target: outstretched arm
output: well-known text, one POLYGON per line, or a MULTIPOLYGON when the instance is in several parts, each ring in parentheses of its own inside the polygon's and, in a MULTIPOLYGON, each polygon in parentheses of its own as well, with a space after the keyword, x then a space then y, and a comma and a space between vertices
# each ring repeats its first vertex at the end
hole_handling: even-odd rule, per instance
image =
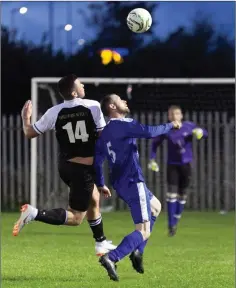
POLYGON ((132 119, 127 119, 121 122, 120 121, 121 128, 120 126, 121 131, 122 129, 123 137, 132 138, 145 138, 147 139, 156 137, 160 135, 168 133, 173 127, 174 129, 174 124, 172 123, 168 123, 156 126, 149 126, 141 124, 138 122, 132 119))

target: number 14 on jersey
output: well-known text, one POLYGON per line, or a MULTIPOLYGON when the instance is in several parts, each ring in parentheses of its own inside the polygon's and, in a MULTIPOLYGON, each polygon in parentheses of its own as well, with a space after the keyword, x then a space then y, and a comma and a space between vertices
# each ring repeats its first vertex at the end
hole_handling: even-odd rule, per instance
POLYGON ((83 142, 87 142, 89 137, 89 136, 87 133, 85 122, 84 120, 82 121, 77 121, 75 129, 75 131, 73 131, 72 122, 68 122, 65 126, 61 127, 66 130, 69 138, 70 143, 76 143, 76 140, 80 140, 83 142))

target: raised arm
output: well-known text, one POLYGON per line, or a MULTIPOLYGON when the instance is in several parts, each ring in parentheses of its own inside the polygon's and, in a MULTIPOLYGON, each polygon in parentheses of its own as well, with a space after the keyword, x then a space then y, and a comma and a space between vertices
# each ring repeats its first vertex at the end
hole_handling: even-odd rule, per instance
POLYGON ((103 147, 103 143, 102 143, 101 139, 98 139, 96 143, 94 167, 95 167, 95 171, 96 175, 95 182, 98 187, 102 187, 105 185, 103 171, 103 163, 105 159, 105 155, 103 147))
POLYGON ((168 123, 156 126, 149 126, 141 124, 138 122, 132 119, 124 119, 126 120, 120 122, 121 127, 120 128, 122 131, 123 136, 129 138, 145 138, 147 139, 156 137, 160 135, 168 133, 173 127, 174 129, 174 124, 172 123, 168 123))
POLYGON ((54 128, 54 116, 50 109, 35 123, 33 125, 31 124, 32 108, 32 104, 30 100, 25 103, 21 113, 23 124, 23 130, 26 137, 30 139, 34 138, 45 132, 54 128))
POLYGON ((32 108, 32 104, 30 100, 28 100, 24 105, 22 109, 21 114, 23 125, 23 131, 26 137, 30 139, 33 138, 37 137, 40 134, 38 133, 37 133, 31 124, 32 108))

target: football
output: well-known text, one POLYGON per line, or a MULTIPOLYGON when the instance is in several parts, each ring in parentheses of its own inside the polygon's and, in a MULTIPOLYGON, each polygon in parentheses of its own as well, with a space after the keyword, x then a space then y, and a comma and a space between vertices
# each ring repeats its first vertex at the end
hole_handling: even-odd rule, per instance
POLYGON ((132 32, 139 33, 144 33, 144 32, 148 31, 152 24, 152 18, 149 12, 146 10, 142 8, 136 8, 129 13, 127 19, 127 24, 129 28, 132 32))

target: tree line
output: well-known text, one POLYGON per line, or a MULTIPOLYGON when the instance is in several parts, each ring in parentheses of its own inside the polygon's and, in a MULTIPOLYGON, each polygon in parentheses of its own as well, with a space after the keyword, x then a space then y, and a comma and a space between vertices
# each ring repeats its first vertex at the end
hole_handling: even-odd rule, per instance
MULTIPOLYGON (((135 34, 128 30, 125 19, 129 11, 138 5, 127 2, 108 2, 104 4, 96 3, 90 3, 90 17, 83 13, 84 21, 96 31, 96 39, 87 44, 80 50, 73 55, 65 55, 63 51, 53 51, 51 46, 42 41, 41 45, 37 46, 25 41, 15 41, 7 27, 2 27, 1 41, 2 47, 2 95, 3 113, 18 113, 25 100, 30 99, 30 81, 32 77, 59 77, 73 72, 80 77, 169 77, 181 78, 194 77, 198 78, 217 77, 235 77, 234 41, 225 34, 218 32, 212 23, 205 17, 196 17, 193 21, 191 27, 179 27, 164 39, 157 38, 153 33, 156 23, 154 18, 153 28, 146 35, 150 41, 145 43, 143 35, 135 34), (103 65, 99 53, 91 53, 91 49, 96 52, 100 49, 108 46, 125 48, 129 49, 129 56, 125 57, 123 63, 118 65, 113 62, 107 65, 103 65)), ((147 9, 152 13, 158 7, 152 3, 140 2, 139 6, 147 9)))

